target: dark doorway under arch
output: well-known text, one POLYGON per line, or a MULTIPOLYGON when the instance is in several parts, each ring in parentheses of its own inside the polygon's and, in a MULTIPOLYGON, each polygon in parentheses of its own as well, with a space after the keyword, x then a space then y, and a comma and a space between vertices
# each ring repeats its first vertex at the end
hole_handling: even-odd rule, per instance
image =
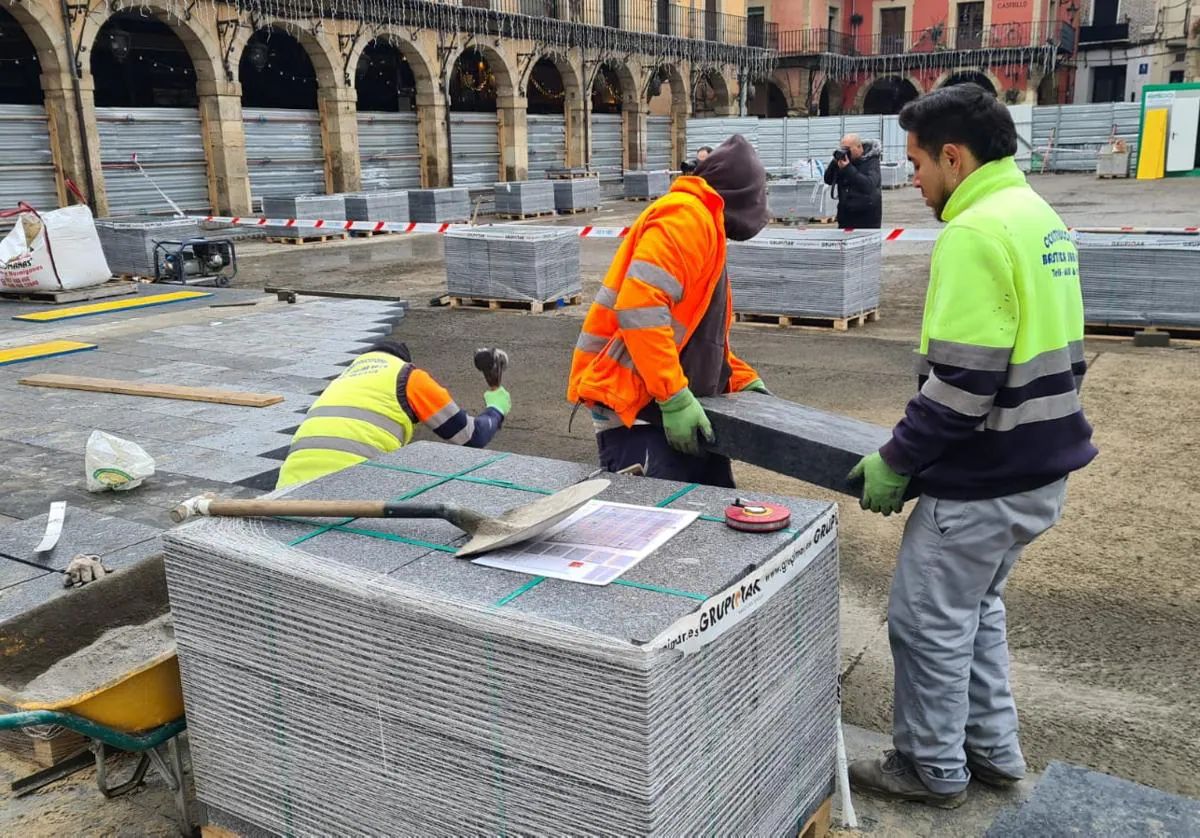
POLYGON ((528 114, 564 114, 566 93, 563 78, 554 61, 548 58, 540 58, 532 69, 527 89, 528 103, 528 114))
POLYGON ((879 79, 872 83, 867 92, 863 104, 863 113, 869 115, 881 114, 886 115, 898 114, 902 107, 909 102, 918 98, 919 92, 910 80, 897 77, 879 79))
POLYGON ((410 112, 416 110, 416 83, 414 74, 401 51, 385 41, 372 41, 364 49, 357 62, 355 74, 358 110, 373 112, 410 112))
POLYGON ((95 80, 95 106, 100 107, 195 107, 198 103, 195 71, 184 44, 169 26, 155 19, 131 12, 119 12, 110 17, 98 31, 91 53, 91 71, 95 80))
POLYGON ((592 112, 599 114, 621 114, 623 94, 621 81, 616 71, 612 68, 606 65, 601 67, 593 83, 591 94, 592 98, 592 112))
POLYGON ((450 85, 450 107, 452 111, 471 112, 495 112, 497 108, 497 89, 495 76, 487 61, 486 56, 478 49, 467 49, 457 60, 451 74, 450 85))
POLYGON ((3 70, 0 74, 0 104, 40 105, 43 101, 40 79, 41 69, 34 45, 17 20, 0 5, 0 61, 3 70))
POLYGON ((754 84, 753 96, 748 97, 747 108, 748 115, 764 118, 786 118, 788 111, 786 96, 775 82, 768 80, 760 80, 754 84))
POLYGON ((267 27, 254 32, 244 50, 239 65, 239 77, 242 87, 242 103, 244 107, 316 110, 318 85, 315 70, 308 54, 298 40, 280 28, 267 27))

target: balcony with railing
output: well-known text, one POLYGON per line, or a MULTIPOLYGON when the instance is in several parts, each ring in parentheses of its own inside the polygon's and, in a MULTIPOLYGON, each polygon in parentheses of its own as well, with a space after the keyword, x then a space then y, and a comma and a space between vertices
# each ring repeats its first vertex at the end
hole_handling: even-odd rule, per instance
POLYGON ((1080 45, 1120 43, 1129 41, 1129 25, 1128 21, 1117 23, 1080 26, 1079 37, 1080 45))
POLYGON ((644 34, 704 41, 729 45, 774 49, 778 36, 777 25, 765 22, 761 17, 751 18, 655 0, 646 0, 636 3, 619 0, 459 0, 451 5, 484 10, 503 15, 516 15, 583 24, 644 34))
POLYGON ((1059 21, 996 24, 989 26, 968 26, 953 28, 938 26, 900 33, 850 34, 828 29, 789 30, 778 33, 778 50, 781 57, 816 55, 827 53, 850 57, 867 57, 961 51, 1026 49, 1053 46, 1060 52, 1072 55, 1075 49, 1075 32, 1072 25, 1059 21))

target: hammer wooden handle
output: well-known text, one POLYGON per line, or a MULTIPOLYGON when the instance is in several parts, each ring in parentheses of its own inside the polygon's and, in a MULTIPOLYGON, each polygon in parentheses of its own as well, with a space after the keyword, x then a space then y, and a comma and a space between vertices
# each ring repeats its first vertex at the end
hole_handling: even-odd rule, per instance
POLYGON ((195 498, 171 510, 171 519, 178 523, 193 515, 219 517, 270 517, 274 516, 378 518, 385 517, 387 503, 383 501, 330 500, 242 499, 225 500, 219 499, 195 498))

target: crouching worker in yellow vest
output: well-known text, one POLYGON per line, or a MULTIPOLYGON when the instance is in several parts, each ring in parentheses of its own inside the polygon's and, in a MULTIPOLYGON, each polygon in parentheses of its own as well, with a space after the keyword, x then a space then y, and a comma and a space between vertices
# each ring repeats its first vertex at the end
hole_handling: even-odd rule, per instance
POLYGON ((406 344, 385 339, 360 356, 318 397, 295 434, 275 488, 281 488, 320 477, 395 450, 410 443, 416 422, 425 423, 442 441, 481 449, 491 441, 511 409, 511 397, 503 386, 485 391, 486 409, 475 417, 457 405, 448 392, 429 373, 414 366, 406 344))

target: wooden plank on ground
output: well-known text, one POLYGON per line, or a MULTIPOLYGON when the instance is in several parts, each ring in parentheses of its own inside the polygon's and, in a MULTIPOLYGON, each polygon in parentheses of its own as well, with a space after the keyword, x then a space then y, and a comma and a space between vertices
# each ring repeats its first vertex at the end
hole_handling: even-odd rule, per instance
POLYGON ((264 407, 282 402, 285 397, 275 394, 268 394, 148 382, 97 378, 60 374, 40 374, 21 379, 19 383, 25 385, 171 399, 196 401, 252 407, 264 407))
POLYGON ((64 340, 57 340, 34 344, 24 345, 0 350, 0 366, 35 360, 39 360, 84 351, 93 350, 97 348, 95 344, 64 340))

